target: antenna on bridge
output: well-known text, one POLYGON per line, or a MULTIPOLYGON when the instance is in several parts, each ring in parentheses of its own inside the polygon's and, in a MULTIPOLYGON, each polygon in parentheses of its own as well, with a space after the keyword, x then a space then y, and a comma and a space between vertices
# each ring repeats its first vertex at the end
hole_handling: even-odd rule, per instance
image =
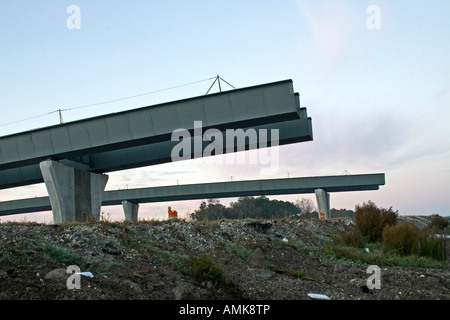
POLYGON ((236 89, 236 88, 222 78, 218 75, 217 75, 214 81, 208 90, 206 94, 207 95, 216 82, 217 81, 219 88, 219 92, 222 92, 221 88, 220 81, 221 80, 230 86, 234 89, 236 89))
POLYGON ((59 113, 60 123, 61 125, 63 123, 63 119, 61 111, 61 109, 58 109, 59 113))
POLYGON ((71 109, 57 109, 57 110, 47 113, 50 114, 58 112, 59 114, 60 125, 61 124, 63 124, 64 123, 62 113, 62 111, 66 111, 71 109))

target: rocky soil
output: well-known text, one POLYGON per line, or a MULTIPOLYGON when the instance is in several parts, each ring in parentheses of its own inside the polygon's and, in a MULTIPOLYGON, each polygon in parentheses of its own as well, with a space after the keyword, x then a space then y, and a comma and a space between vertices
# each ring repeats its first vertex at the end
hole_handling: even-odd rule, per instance
POLYGON ((337 260, 325 250, 340 234, 349 230, 354 222, 350 219, 331 219, 326 221, 312 220, 274 220, 197 222, 175 221, 170 222, 142 221, 135 223, 115 223, 109 222, 55 225, 28 223, 0 223, 0 300, 131 300, 175 300, 179 299, 202 300, 310 300, 309 293, 323 294, 333 300, 448 300, 450 296, 450 270, 380 266, 380 289, 367 288, 368 265, 337 260), (222 284, 212 277, 200 276, 192 272, 192 257, 199 257, 204 253, 219 266, 226 278, 222 284), (79 289, 69 289, 68 285, 76 286, 75 275, 67 272, 70 265, 79 267, 80 272, 91 272, 93 278, 89 274, 79 275, 79 289))

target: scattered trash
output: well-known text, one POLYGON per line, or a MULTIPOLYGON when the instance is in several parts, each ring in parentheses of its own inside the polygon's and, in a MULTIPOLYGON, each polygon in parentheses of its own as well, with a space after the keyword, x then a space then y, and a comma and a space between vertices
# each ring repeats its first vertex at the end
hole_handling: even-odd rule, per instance
POLYGON ((368 254, 369 252, 369 248, 365 248, 365 250, 368 254))
POLYGON ((288 240, 285 236, 282 240, 284 242, 288 242, 288 240))
POLYGON ((90 272, 78 272, 75 274, 78 274, 92 278, 95 276, 90 272))
POLYGON ((307 295, 311 298, 315 299, 324 300, 331 300, 331 298, 327 296, 322 294, 308 293, 307 295))

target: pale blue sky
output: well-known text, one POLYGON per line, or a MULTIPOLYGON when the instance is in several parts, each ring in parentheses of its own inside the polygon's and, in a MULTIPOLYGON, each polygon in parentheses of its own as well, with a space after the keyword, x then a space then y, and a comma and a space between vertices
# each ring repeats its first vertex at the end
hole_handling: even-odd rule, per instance
MULTIPOLYGON (((237 88, 281 80, 290 79, 313 120, 314 142, 280 147, 280 169, 269 174, 259 166, 239 165, 230 166, 206 165, 197 160, 112 173, 106 189, 163 185, 227 180, 232 176, 239 180, 296 176, 308 176, 350 173, 386 172, 386 185, 378 191, 330 195, 332 207, 354 209, 354 205, 370 200, 383 207, 391 207, 403 214, 450 214, 450 58, 450 1, 348 0, 144 1, 23 1, 1 0, 0 8, 0 136, 59 123, 57 109, 67 109, 169 88, 213 77, 218 74, 237 88), (70 15, 66 11, 70 5, 80 6, 80 29, 68 30, 66 22, 70 15), (366 11, 371 4, 380 8, 380 29, 369 30, 367 22, 371 15, 366 11)), ((192 85, 127 100, 63 112, 65 122, 92 116, 205 94, 213 79, 192 85)), ((41 184, 0 191, 0 200, 46 195, 45 185, 41 184)), ((166 214, 166 203, 141 206, 141 217, 166 214)), ((198 208, 200 200, 173 204, 181 213, 198 208)), ((104 212, 121 215, 121 208, 105 207, 104 212)), ((305 195, 276 197, 291 202, 305 195)), ((29 215, 28 220, 40 216, 49 221, 51 214, 29 215)))

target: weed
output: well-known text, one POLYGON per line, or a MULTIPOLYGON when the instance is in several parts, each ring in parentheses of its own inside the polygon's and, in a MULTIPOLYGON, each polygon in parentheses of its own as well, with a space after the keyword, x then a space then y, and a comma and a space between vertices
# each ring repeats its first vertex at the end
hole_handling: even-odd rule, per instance
POLYGON ((241 245, 234 243, 225 243, 224 245, 224 249, 229 253, 245 261, 251 255, 252 251, 252 250, 245 247, 241 245))
POLYGON ((371 244, 368 253, 366 250, 349 246, 336 245, 327 247, 326 253, 328 258, 334 258, 345 261, 349 261, 362 264, 370 264, 382 266, 416 267, 425 268, 438 268, 442 269, 449 268, 449 263, 445 261, 437 261, 431 258, 415 254, 411 255, 400 255, 393 251, 389 251, 383 250, 383 244, 380 242, 371 244))
POLYGON ((13 264, 15 259, 14 258, 14 254, 10 252, 6 252, 8 253, 2 253, 0 256, 0 265, 5 264, 13 264))
POLYGON ((267 262, 266 265, 269 270, 274 272, 277 273, 282 273, 285 271, 283 270, 279 267, 278 266, 271 262, 267 262))
POLYGON ((189 272, 188 260, 188 256, 184 255, 174 252, 169 251, 159 248, 155 245, 151 245, 148 249, 155 254, 159 262, 163 264, 171 267, 179 271, 184 274, 188 274, 189 272))
POLYGON ((293 239, 289 239, 288 245, 289 245, 295 249, 297 251, 301 253, 309 253, 310 251, 305 247, 304 243, 300 240, 293 239))
POLYGON ((153 254, 160 264, 169 266, 185 274, 189 273, 188 269, 187 264, 188 257, 184 255, 178 253, 165 250, 158 247, 155 242, 150 240, 143 236, 141 236, 137 233, 132 231, 132 229, 126 228, 123 232, 119 234, 119 238, 123 245, 128 248, 135 249, 144 257, 148 257, 148 253, 153 254))
POLYGON ((65 248, 59 246, 50 242, 44 242, 41 244, 37 244, 36 249, 42 253, 44 258, 60 263, 67 265, 74 265, 79 264, 80 260, 79 255, 65 248))
POLYGON ((297 274, 297 278, 300 280, 303 280, 314 281, 314 279, 306 276, 304 274, 304 270, 302 269, 300 269, 297 274))
POLYGON ((419 251, 419 255, 437 260, 445 260, 444 245, 444 239, 436 237, 436 230, 429 229, 421 232, 419 239, 420 248, 419 251))
POLYGON ((356 228, 352 228, 352 230, 348 232, 343 234, 340 239, 338 239, 339 242, 346 246, 352 246, 358 248, 363 248, 365 245, 365 241, 364 241, 360 231, 356 228))
POLYGON ((201 281, 210 281, 214 284, 226 284, 228 280, 227 274, 225 272, 211 257, 206 254, 203 254, 199 257, 191 257, 189 263, 191 271, 194 277, 201 281))
POLYGON ((117 261, 106 261, 108 262, 102 261, 96 261, 89 264, 89 268, 93 273, 97 275, 101 275, 109 272, 115 267, 120 266, 123 264, 117 261))

